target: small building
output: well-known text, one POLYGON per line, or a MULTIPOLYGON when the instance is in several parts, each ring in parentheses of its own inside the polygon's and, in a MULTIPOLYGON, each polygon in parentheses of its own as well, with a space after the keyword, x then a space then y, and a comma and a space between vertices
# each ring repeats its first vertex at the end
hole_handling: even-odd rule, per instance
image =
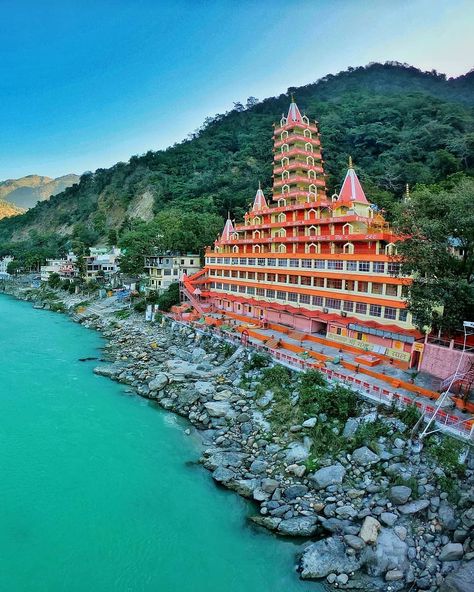
POLYGON ((56 273, 63 279, 72 279, 76 273, 76 269, 75 265, 77 261, 77 257, 70 251, 65 258, 57 259, 46 259, 46 265, 41 266, 40 273, 42 282, 47 282, 52 274, 56 273))
POLYGON ((120 272, 119 262, 119 258, 122 254, 120 249, 116 247, 112 247, 111 249, 104 247, 91 247, 89 250, 90 254, 84 258, 85 262, 85 268, 86 280, 90 280, 99 277, 103 277, 108 279, 120 272))
POLYGON ((145 269, 149 277, 148 291, 153 291, 159 293, 164 292, 171 284, 179 281, 183 275, 190 275, 199 271, 201 267, 200 262, 200 258, 198 254, 159 254, 145 257, 145 269))

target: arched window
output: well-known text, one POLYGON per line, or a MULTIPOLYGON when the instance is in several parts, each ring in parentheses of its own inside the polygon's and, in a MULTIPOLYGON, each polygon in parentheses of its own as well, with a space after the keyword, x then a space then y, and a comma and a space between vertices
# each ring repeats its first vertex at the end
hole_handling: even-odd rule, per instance
POLYGON ((284 166, 288 166, 289 164, 289 158, 287 157, 285 157, 281 159, 281 164, 284 168, 284 166))
POLYGON ((397 253, 397 249, 395 244, 394 243, 390 243, 385 246, 385 254, 391 256, 396 255, 397 253))
POLYGON ((286 170, 282 172, 282 180, 286 180, 289 179, 290 176, 290 172, 286 170))
POLYGON ((354 254, 354 245, 351 243, 345 243, 343 247, 343 252, 347 254, 354 254))
MULTIPOLYGON (((279 198, 278 201, 278 207, 282 207, 286 206, 286 199, 282 198, 279 198)), ((283 192, 283 187, 282 190, 283 192)))
POLYGON ((353 232, 353 228, 352 224, 348 223, 345 223, 343 227, 343 234, 352 234, 353 232))
POLYGON ((234 245, 232 249, 233 254, 234 253, 238 253, 239 251, 239 247, 236 245, 234 245))
POLYGON ((303 117, 302 115, 302 119, 303 123, 306 123, 304 124, 309 125, 309 121, 308 117, 304 115, 303 117))
POLYGON ((315 236, 320 234, 320 228, 313 225, 311 225, 308 229, 308 235, 311 236, 315 236))
POLYGON ((289 152, 289 145, 285 143, 281 146, 281 150, 282 154, 284 152, 289 152))
POLYGON ((308 170, 307 172, 309 180, 310 179, 316 179, 316 172, 313 170, 308 170))
POLYGON ((254 245, 252 249, 253 252, 256 253, 260 253, 261 251, 261 246, 259 245, 254 245))
POLYGON ((282 127, 287 124, 287 120, 286 117, 282 117, 280 121, 280 124, 282 127))
POLYGON ((282 228, 282 229, 276 231, 274 236, 277 237, 286 237, 286 230, 282 228))
POLYGON ((239 236, 237 232, 235 232, 231 234, 231 239, 234 240, 238 240, 239 236))
POLYGON ((281 140, 284 140, 288 138, 288 131, 285 130, 281 132, 281 140))
POLYGON ((319 254, 320 252, 320 244, 311 243, 306 245, 305 250, 306 253, 312 253, 319 254))
POLYGON ((318 218, 318 214, 319 212, 313 208, 311 208, 307 213, 307 219, 314 219, 318 218))
POLYGON ((305 129, 304 132, 304 137, 311 138, 312 138, 312 134, 310 130, 309 129, 305 129))
POLYGON ((313 145, 308 142, 308 143, 305 144, 305 150, 309 152, 313 152, 314 148, 313 150, 313 145))
POLYGON ((278 247, 278 252, 281 253, 286 253, 286 245, 282 244, 281 243, 278 247))
POLYGON ((260 217, 259 216, 255 216, 252 221, 252 222, 254 225, 258 225, 262 223, 262 221, 260 217))
POLYGON ((278 218, 278 222, 286 222, 286 214, 284 213, 279 213, 278 218))
POLYGON ((261 234, 260 230, 257 230, 253 231, 252 235, 254 239, 256 238, 260 238, 261 234))
POLYGON ((314 166, 315 163, 314 158, 315 157, 310 156, 309 155, 306 159, 307 164, 313 166, 314 166))
MULTIPOLYGON (((290 186, 287 184, 286 184, 282 186, 282 194, 286 194, 290 192, 290 186)), ((285 200, 285 204, 282 205, 286 205, 286 201, 285 200)))

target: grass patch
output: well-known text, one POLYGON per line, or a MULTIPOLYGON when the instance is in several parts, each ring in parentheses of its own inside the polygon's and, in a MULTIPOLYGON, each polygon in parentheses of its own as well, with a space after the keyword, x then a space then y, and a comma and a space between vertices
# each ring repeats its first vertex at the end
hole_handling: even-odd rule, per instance
POLYGON ((427 440, 426 447, 426 453, 444 470, 457 476, 463 476, 465 472, 465 466, 459 459, 464 447, 462 443, 449 436, 440 437, 436 436, 427 440))
POLYGON ((132 313, 131 310, 127 309, 123 309, 114 312, 114 316, 118 319, 123 320, 129 318, 132 313))
POLYGON ((413 428, 421 417, 421 413, 416 405, 412 404, 401 410, 395 410, 394 413, 409 429, 413 428))

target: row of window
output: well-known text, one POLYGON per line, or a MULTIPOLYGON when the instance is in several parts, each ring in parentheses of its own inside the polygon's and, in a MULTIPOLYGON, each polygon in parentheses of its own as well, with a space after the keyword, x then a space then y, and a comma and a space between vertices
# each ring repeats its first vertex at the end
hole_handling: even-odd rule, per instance
POLYGON ((396 262, 364 261, 311 259, 261 258, 231 258, 227 257, 221 258, 209 257, 205 260, 207 264, 240 265, 271 267, 281 267, 300 268, 335 271, 343 271, 367 273, 377 273, 382 274, 387 273, 391 275, 399 275, 401 264, 396 262))
POLYGON ((395 297, 399 296, 399 288, 397 284, 386 284, 375 282, 336 279, 323 277, 301 276, 276 273, 252 272, 232 270, 213 270, 209 277, 230 277, 243 280, 254 280, 271 283, 289 284, 319 288, 365 293, 395 297))
POLYGON ((407 320, 407 313, 406 309, 398 309, 391 307, 349 301, 333 298, 326 298, 319 296, 312 296, 305 294, 300 294, 278 290, 241 286, 233 284, 229 285, 218 282, 213 282, 210 287, 218 290, 223 289, 244 294, 251 296, 255 295, 269 299, 275 299, 298 304, 307 305, 355 314, 366 315, 377 318, 383 318, 389 320, 398 320, 404 322, 407 320))

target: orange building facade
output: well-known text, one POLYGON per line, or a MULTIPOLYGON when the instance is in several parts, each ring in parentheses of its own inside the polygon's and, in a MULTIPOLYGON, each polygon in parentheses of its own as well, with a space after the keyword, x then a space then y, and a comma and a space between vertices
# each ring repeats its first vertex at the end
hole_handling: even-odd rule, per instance
POLYGON ((397 237, 382 216, 368 201, 351 162, 339 193, 328 197, 326 190, 320 139, 316 121, 311 123, 292 101, 287 116, 283 116, 274 130, 274 177, 272 201, 268 202, 261 188, 257 191, 252 208, 245 216, 243 224, 236 224, 228 218, 222 234, 205 253, 205 269, 184 281, 185 293, 196 294, 208 311, 237 314, 264 323, 284 325, 298 331, 321 335, 337 343, 342 343, 394 359, 408 366, 414 363, 412 353, 414 340, 419 337, 402 296, 402 288, 410 282, 409 278, 399 276, 400 264, 397 255, 397 237))

